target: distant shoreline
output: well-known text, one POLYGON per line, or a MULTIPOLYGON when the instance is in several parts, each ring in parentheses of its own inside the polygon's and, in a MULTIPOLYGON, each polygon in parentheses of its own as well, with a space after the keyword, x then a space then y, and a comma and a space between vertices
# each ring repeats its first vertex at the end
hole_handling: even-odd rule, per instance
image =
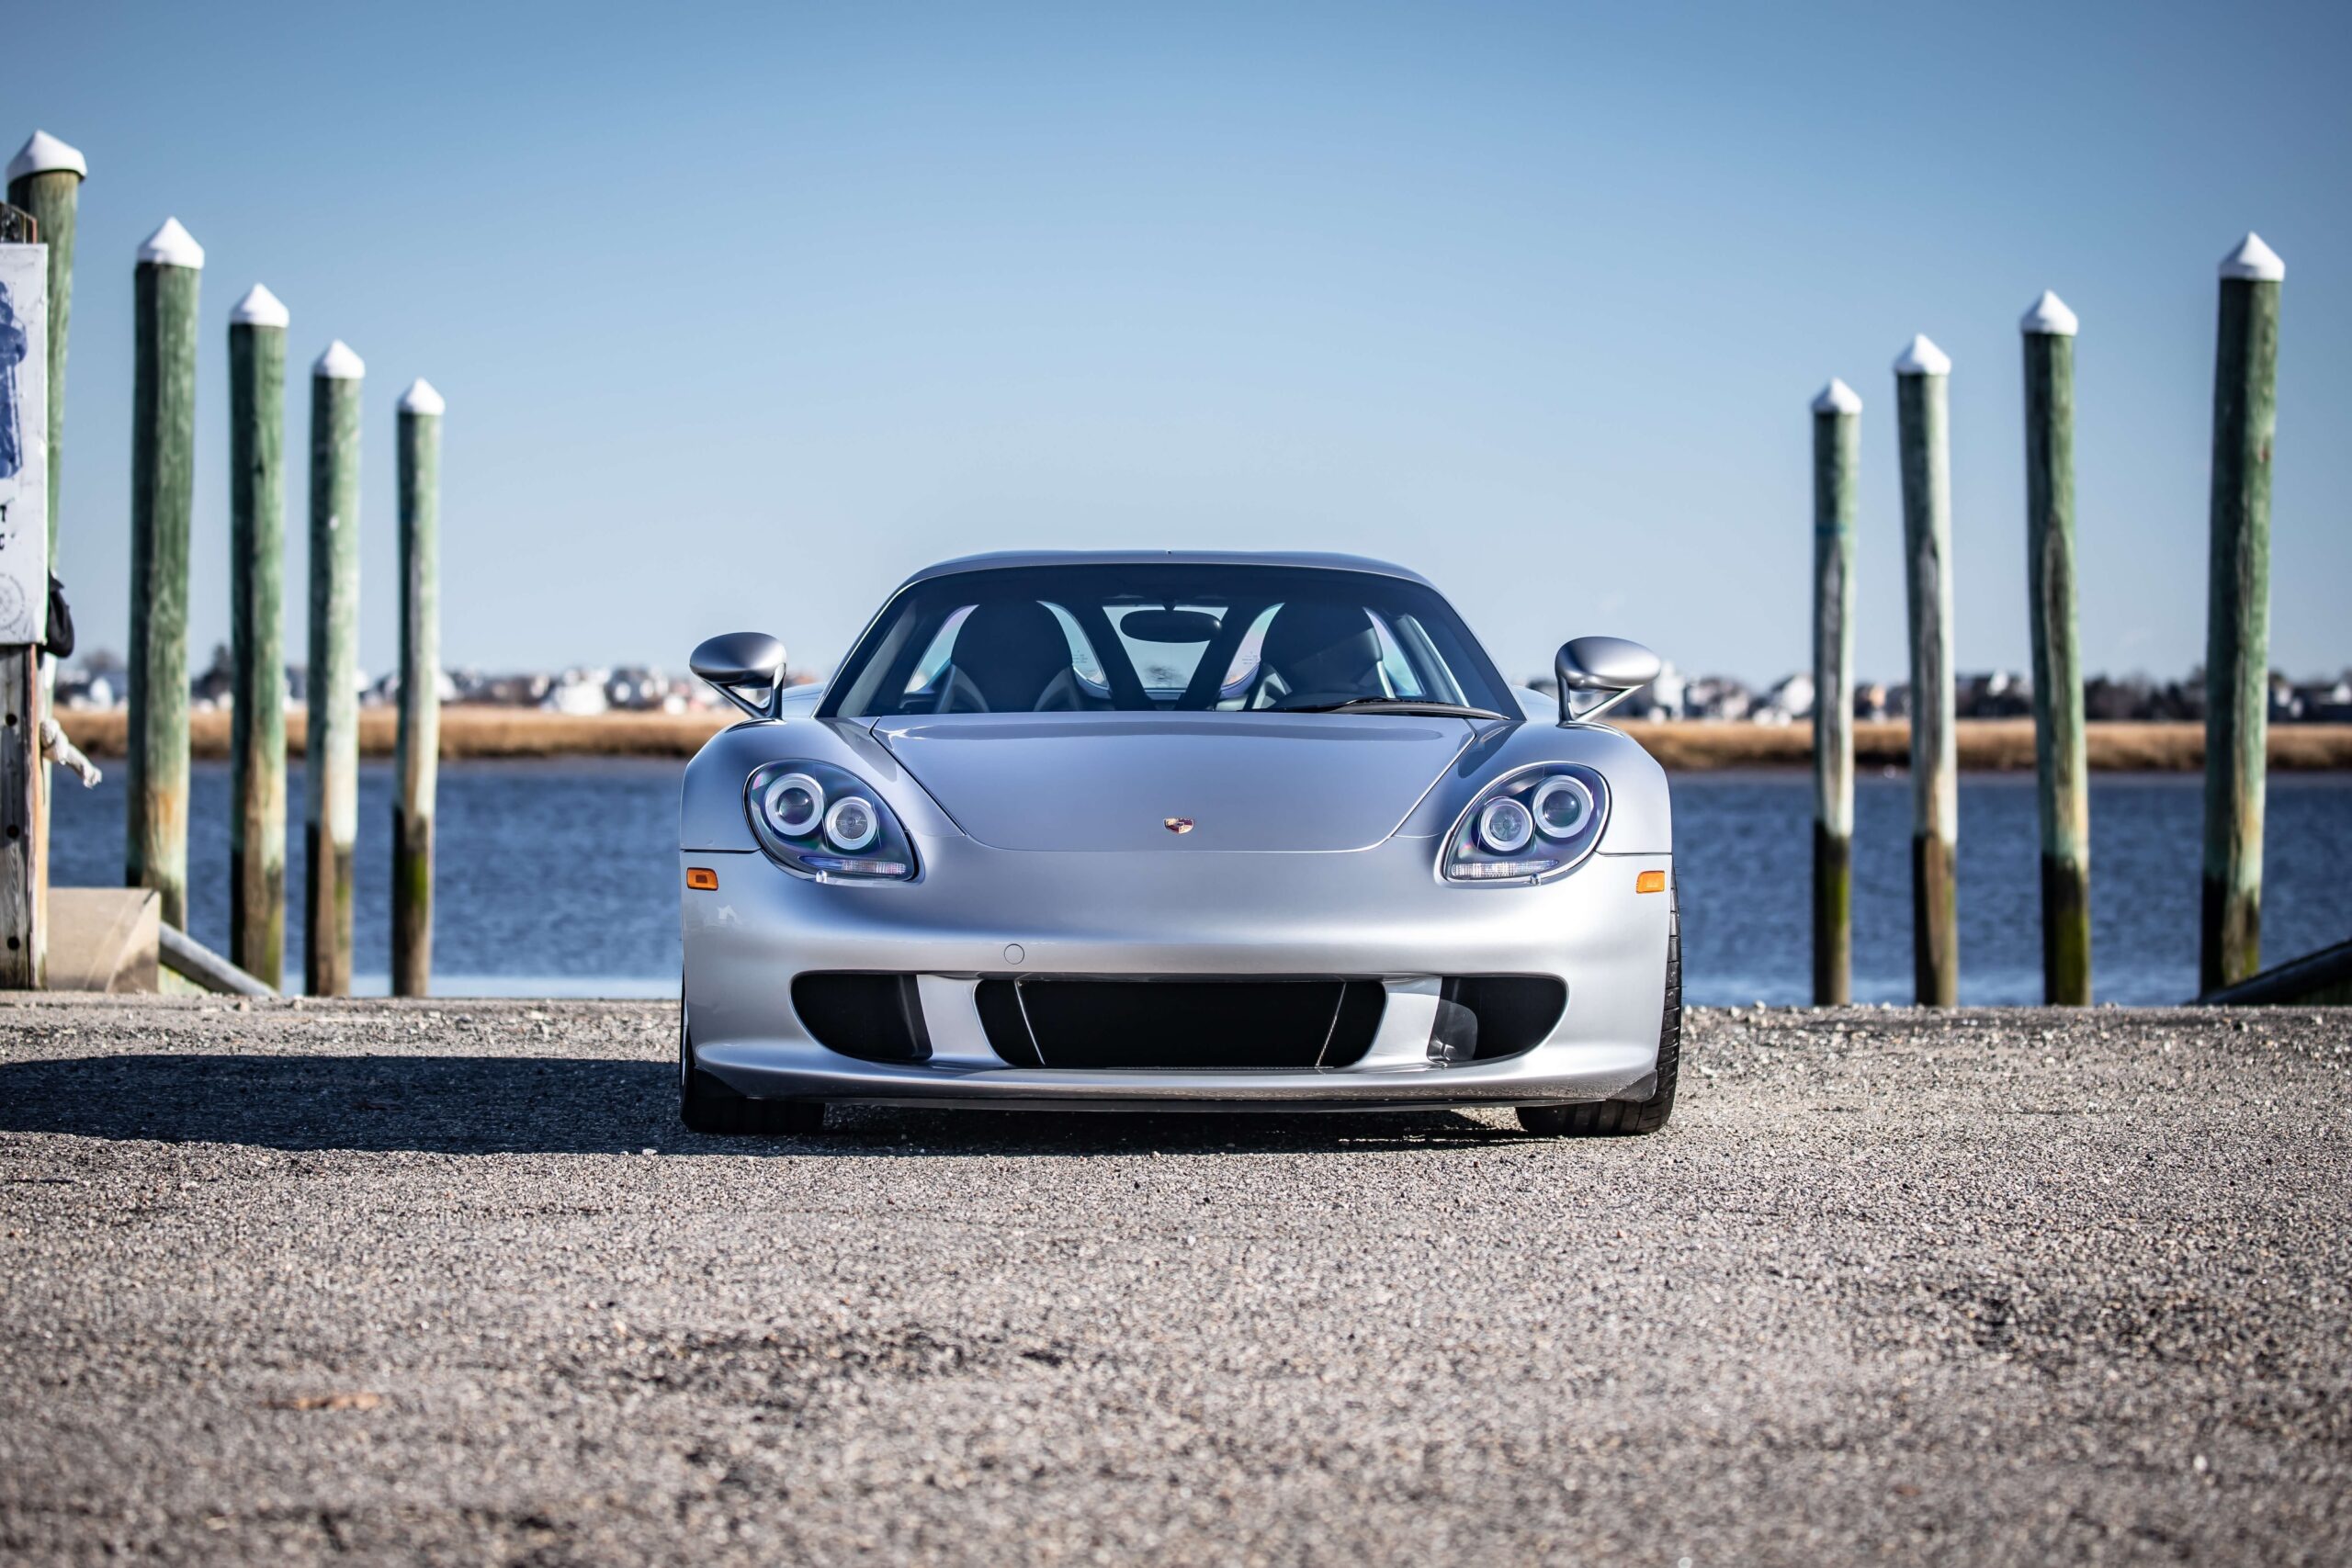
MULTIPOLYGON (((453 705, 441 711, 441 754, 445 759, 591 756, 689 757, 714 733, 735 720, 727 711, 573 716, 514 707, 453 705)), ((1762 726, 1738 722, 1629 722, 1623 727, 1673 772, 1699 772, 1739 768, 1804 768, 1811 762, 1811 725, 1762 726)), ((2101 772, 2188 772, 2202 768, 2203 726, 2193 722, 2106 722, 2087 726, 2089 765, 2101 772)), ((2268 739, 2269 765, 2282 772, 2352 770, 2352 724, 2273 725, 2268 739)), ((2033 765, 2033 726, 2021 719, 1962 720, 1957 728, 1961 767, 1971 772, 2030 772, 2033 765)), ((119 758, 125 750, 126 715, 117 709, 62 713, 59 716, 74 742, 96 758, 119 758)), ((1909 728, 1900 720, 1855 724, 1856 765, 1867 769, 1906 764, 1909 728)), ((191 749, 198 758, 227 757, 231 714, 209 709, 190 714, 191 749)), ((387 708, 362 711, 361 748, 368 757, 392 754, 397 714, 387 708)), ((287 716, 289 755, 302 754, 305 725, 299 709, 287 716)))
MULTIPOLYGON (((1811 764, 1812 726, 1804 722, 1775 727, 1734 722, 1634 722, 1623 726, 1671 771, 1694 772, 1751 767, 1807 769, 1811 764)), ((2202 769, 2205 734, 2202 722, 2109 721, 2086 726, 2088 766, 2095 772, 2197 772, 2202 769)), ((1958 761, 1963 772, 2033 772, 2035 726, 2030 718, 1959 720, 1957 727, 1958 761)), ((2271 769, 2282 772, 2352 771, 2352 724, 2273 725, 2268 731, 2267 756, 2271 769)), ((1854 734, 1857 768, 1908 767, 1909 726, 1904 721, 1856 722, 1854 734)))

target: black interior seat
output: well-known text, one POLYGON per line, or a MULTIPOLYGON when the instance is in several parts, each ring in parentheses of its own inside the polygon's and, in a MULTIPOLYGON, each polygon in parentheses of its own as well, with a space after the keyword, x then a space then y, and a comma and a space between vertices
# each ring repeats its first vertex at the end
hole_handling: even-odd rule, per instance
POLYGON ((1036 600, 1002 600, 980 604, 972 610, 957 632, 950 663, 940 678, 942 712, 976 707, 988 712, 1028 712, 1054 706, 1075 706, 1076 680, 1069 655, 1069 643, 1057 616, 1036 600))
POLYGON ((1328 601, 1300 600, 1284 604, 1267 626, 1261 647, 1261 670, 1255 706, 1278 698, 1277 706, 1300 706, 1387 695, 1380 676, 1381 649, 1377 632, 1365 610, 1358 605, 1328 601))

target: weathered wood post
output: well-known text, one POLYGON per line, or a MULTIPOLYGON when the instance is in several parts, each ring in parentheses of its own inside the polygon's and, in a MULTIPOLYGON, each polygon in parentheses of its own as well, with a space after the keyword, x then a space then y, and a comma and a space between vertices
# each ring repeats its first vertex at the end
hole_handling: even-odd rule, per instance
POLYGON ((130 651, 129 660, 126 883, 159 892, 163 921, 185 930, 188 773, 187 580, 194 456, 198 298, 204 252, 175 219, 168 219, 139 249, 136 266, 131 530, 130 651))
POLYGON ((0 406, 0 989, 35 989, 45 984, 46 905, 37 852, 43 804, 40 732, 42 716, 40 646, 46 637, 48 562, 46 400, 41 390, 46 372, 47 257, 33 218, 19 208, 0 205, 0 389, 11 394, 0 406))
POLYGON ((1844 1005, 1850 1001, 1851 909, 1851 852, 1853 808, 1852 671, 1854 642, 1852 568, 1861 400, 1843 380, 1833 378, 1814 401, 1814 742, 1813 998, 1815 1005, 1844 1005))
POLYGON ((2025 381, 2027 503, 2032 690, 2035 721, 2044 993, 2047 1005, 2088 1006, 2092 998, 2089 891, 2089 815, 2084 697, 2077 638, 2074 457, 2074 343, 2078 319, 2053 292, 2045 291, 2021 320, 2025 381))
POLYGON ((1949 357, 1923 334, 1916 336, 1894 363, 1906 563, 1906 597, 1910 634, 1910 760, 1915 813, 1912 858, 1916 1001, 1921 1006, 1956 1006, 1959 956, 1956 897, 1957 772, 1950 540, 1951 513, 1948 400, 1949 357))
MULTIPOLYGON (((47 246, 46 462, 47 558, 52 570, 60 558, 57 535, 66 363, 79 187, 87 175, 87 163, 79 151, 38 129, 8 164, 7 203, 29 214, 36 224, 36 240, 47 246)), ((36 885, 44 897, 48 880, 49 771, 45 761, 39 766, 40 795, 30 833, 36 885)), ((40 660, 40 712, 48 714, 55 672, 52 660, 40 660)))
POLYGON ((310 470, 310 585, 305 763, 306 807, 305 987, 314 996, 348 994, 351 977, 353 852, 356 829, 358 714, 356 642, 361 405, 364 362, 338 339, 322 354, 312 367, 310 470))
POLYGON ((39 241, 47 246, 48 286, 47 408, 47 522, 50 559, 56 560, 56 525, 62 457, 62 416, 79 188, 88 174, 86 161, 79 151, 43 131, 36 130, 7 165, 7 203, 30 214, 37 224, 39 241))
POLYGON ((444 398, 421 378, 405 389, 398 408, 398 479, 401 632, 394 840, 392 992, 401 996, 425 996, 430 989, 435 807, 437 773, 439 660, 437 596, 438 473, 444 398))
POLYGON ((266 288, 256 283, 233 308, 229 333, 231 394, 232 650, 232 667, 230 959, 273 987, 282 986, 286 808, 282 578, 284 548, 284 379, 288 310, 266 288))
POLYGON ((2245 980, 2259 969, 2260 896, 2267 759, 2268 555, 2272 446, 2276 413, 2276 368, 2284 263, 2257 235, 2250 233, 2221 264, 2211 500, 2203 867, 2200 943, 2200 991, 2245 980))

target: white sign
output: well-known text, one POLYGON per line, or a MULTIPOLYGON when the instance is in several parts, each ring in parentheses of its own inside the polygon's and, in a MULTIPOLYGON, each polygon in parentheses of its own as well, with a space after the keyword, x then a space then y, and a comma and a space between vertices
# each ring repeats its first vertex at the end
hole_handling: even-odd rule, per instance
POLYGON ((48 593, 46 321, 47 251, 45 244, 0 244, 0 645, 39 644, 45 638, 48 593))

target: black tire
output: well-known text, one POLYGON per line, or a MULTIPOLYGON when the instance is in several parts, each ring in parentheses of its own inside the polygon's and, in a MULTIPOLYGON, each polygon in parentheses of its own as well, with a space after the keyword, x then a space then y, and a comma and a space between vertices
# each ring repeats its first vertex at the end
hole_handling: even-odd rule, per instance
POLYGON ((682 1010, 680 1093, 680 1119, 688 1129, 698 1134, 751 1135, 812 1134, 822 1131, 825 1111, 822 1101, 756 1099, 744 1096, 695 1065, 692 1046, 682 1010))
POLYGON ((1657 1132, 1668 1122, 1676 1095, 1682 1017, 1682 977, 1679 912, 1679 889, 1671 888, 1664 1001, 1653 1092, 1646 1100, 1523 1106, 1517 1112, 1521 1128, 1532 1134, 1555 1136, 1639 1135, 1657 1132))

